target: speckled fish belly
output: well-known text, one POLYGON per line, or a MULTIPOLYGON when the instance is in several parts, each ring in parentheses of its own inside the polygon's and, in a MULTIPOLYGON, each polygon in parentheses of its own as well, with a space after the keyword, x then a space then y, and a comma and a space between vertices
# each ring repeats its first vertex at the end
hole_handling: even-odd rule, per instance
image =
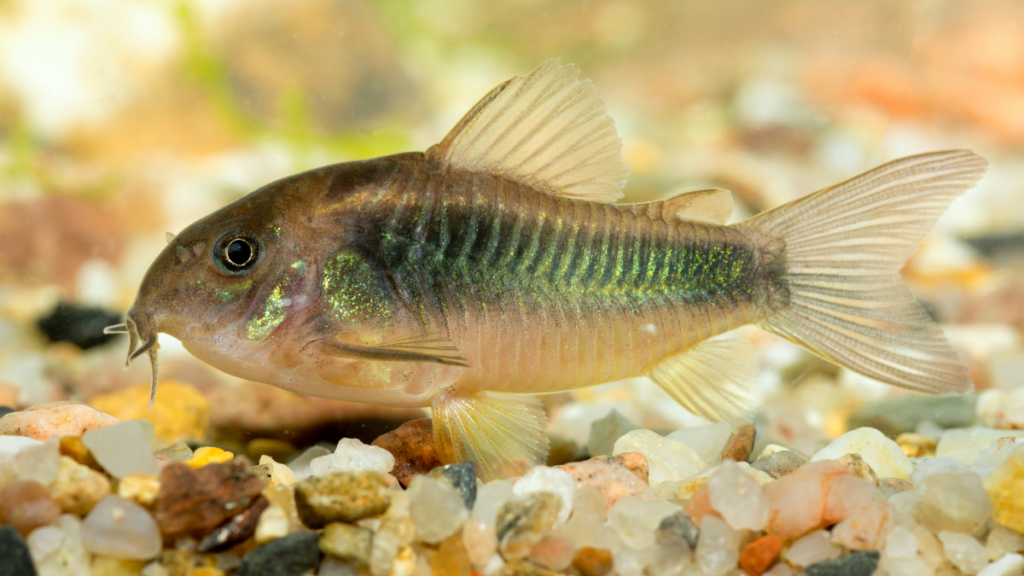
POLYGON ((157 333, 173 334, 192 354, 229 373, 312 395, 383 404, 432 407, 435 446, 443 462, 474 461, 483 480, 515 475, 546 457, 545 415, 534 395, 577 388, 644 374, 689 410, 712 420, 749 420, 756 403, 751 392, 757 357, 750 345, 726 332, 753 323, 864 375, 905 388, 932 393, 963 393, 973 385, 954 351, 903 283, 898 271, 951 201, 982 177, 987 163, 969 151, 936 152, 898 160, 740 223, 725 225, 733 207, 728 191, 711 188, 645 204, 615 204, 627 175, 616 130, 589 82, 577 80, 574 68, 549 61, 527 76, 505 82, 480 101, 441 143, 428 150, 324 167, 276 181, 194 223, 172 239, 148 271, 122 330, 130 334, 129 359, 148 353, 157 383, 157 333))

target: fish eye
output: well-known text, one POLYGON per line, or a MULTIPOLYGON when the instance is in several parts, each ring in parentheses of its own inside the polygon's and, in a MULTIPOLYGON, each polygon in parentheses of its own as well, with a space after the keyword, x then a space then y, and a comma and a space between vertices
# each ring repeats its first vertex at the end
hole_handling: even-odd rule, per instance
POLYGON ((218 245, 215 255, 217 261, 225 271, 232 273, 238 273, 249 269, 256 264, 259 254, 259 243, 247 235, 237 233, 226 236, 218 245))

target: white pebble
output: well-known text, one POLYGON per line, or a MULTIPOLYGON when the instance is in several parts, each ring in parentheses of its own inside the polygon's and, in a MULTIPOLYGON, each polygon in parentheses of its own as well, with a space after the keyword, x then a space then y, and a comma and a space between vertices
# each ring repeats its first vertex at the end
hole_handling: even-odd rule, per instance
POLYGON ((915 556, 917 552, 917 539, 911 531, 902 526, 897 526, 892 529, 887 537, 884 552, 885 556, 889 558, 911 558, 915 556))
POLYGON ((910 481, 916 486, 920 485, 927 477, 937 474, 963 473, 967 472, 966 467, 959 460, 948 458, 942 458, 935 457, 918 460, 913 472, 910 477, 910 481))
POLYGON ((1002 437, 1019 437, 1024 435, 1024 431, 1018 430, 1001 430, 982 427, 972 427, 974 428, 950 429, 945 431, 939 440, 936 451, 936 457, 957 459, 967 466, 975 465, 980 454, 994 442, 1002 437))
POLYGON ((860 455, 879 477, 891 477, 908 479, 912 470, 912 466, 909 459, 899 446, 876 429, 868 427, 863 427, 851 431, 844 434, 813 456, 810 461, 833 460, 841 458, 847 454, 855 453, 860 455))
POLYGON ((477 493, 477 497, 472 512, 473 517, 481 520, 492 527, 496 527, 496 518, 497 512, 505 503, 513 498, 512 479, 491 482, 479 487, 477 493))
POLYGON ((702 521, 700 534, 696 549, 696 555, 697 565, 705 575, 719 575, 724 574, 736 566, 739 558, 740 535, 729 527, 726 523, 711 515, 705 515, 702 521))
POLYGON ((380 447, 367 445, 356 439, 341 439, 334 453, 312 459, 310 465, 313 475, 317 477, 321 477, 336 472, 348 472, 371 471, 387 474, 394 468, 395 462, 394 456, 386 450, 380 447))
POLYGON ((795 541, 785 553, 785 559, 791 563, 800 566, 806 566, 820 561, 839 558, 842 553, 842 548, 833 544, 829 532, 822 530, 817 530, 806 535, 795 541))
POLYGON ((255 532, 255 540, 257 544, 263 544, 287 536, 290 530, 290 523, 286 512, 278 506, 270 506, 262 512, 258 520, 255 532))
POLYGON ((1021 576, 1024 572, 1024 556, 1014 553, 1006 555, 992 563, 978 573, 977 576, 1021 576))
POLYGON ((617 533, 623 543, 633 550, 643 550, 655 545, 655 532, 664 518, 671 515, 680 510, 678 506, 665 501, 658 501, 647 500, 634 496, 623 496, 617 500, 615 504, 608 512, 608 523, 617 533))
POLYGON ((718 469, 709 479, 707 484, 711 503, 733 530, 749 529, 757 531, 762 529, 768 521, 769 507, 762 494, 761 485, 749 475, 735 462, 728 460, 722 462, 718 469))
POLYGON ((627 452, 639 452, 647 459, 649 467, 649 483, 652 487, 662 482, 679 481, 698 473, 708 468, 707 463, 691 448, 685 444, 665 438, 652 431, 641 429, 627 433, 616 441, 612 455, 617 455, 627 452))
POLYGON ((718 463, 722 450, 733 432, 731 426, 725 422, 718 422, 712 424, 690 428, 685 428, 674 432, 668 435, 668 439, 681 442, 692 448, 708 465, 718 463))
POLYGON ((44 443, 33 438, 22 436, 4 435, 0 435, 0 453, 16 454, 23 449, 30 446, 42 446, 44 443))
POLYGON ((410 499, 410 513, 415 526, 417 539, 433 544, 437 544, 460 529, 469 514, 460 493, 450 485, 428 476, 419 475, 414 477, 407 492, 410 499))
POLYGON ((974 575, 987 565, 988 559, 984 548, 978 540, 968 534, 943 530, 938 533, 938 537, 943 545, 946 557, 966 575, 974 575))
POLYGON ((163 547, 162 537, 154 519, 148 511, 132 501, 111 494, 102 500, 87 514, 82 526, 83 542, 86 549, 93 553, 121 559, 136 560, 146 560, 154 558, 159 555, 163 547))
POLYGON ((562 504, 556 526, 562 525, 568 520, 572 507, 573 495, 576 489, 576 482, 569 474, 559 469, 542 466, 536 466, 520 479, 516 480, 512 486, 513 495, 517 498, 522 499, 533 493, 540 492, 549 492, 558 495, 561 499, 562 504))
POLYGON ((150 476, 158 476, 158 468, 151 449, 151 443, 141 422, 136 420, 129 420, 112 425, 87 431, 82 436, 82 441, 89 449, 99 464, 112 475, 119 478, 135 473, 150 476))

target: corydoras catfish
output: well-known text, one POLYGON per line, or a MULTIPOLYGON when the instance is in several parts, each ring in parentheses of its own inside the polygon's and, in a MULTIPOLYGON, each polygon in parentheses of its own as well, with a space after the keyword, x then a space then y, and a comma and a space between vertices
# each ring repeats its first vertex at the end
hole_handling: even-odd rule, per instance
POLYGON ((708 188, 649 203, 616 204, 627 175, 616 130, 589 81, 578 81, 575 69, 550 60, 528 75, 504 82, 475 105, 440 143, 426 150, 323 167, 275 181, 188 226, 156 257, 120 330, 130 334, 129 359, 149 353, 156 387, 158 332, 174 336, 194 355, 225 372, 309 395, 388 405, 432 407, 434 443, 443 463, 472 460, 484 480, 520 474, 546 456, 545 415, 535 396, 645 375, 690 411, 713 420, 741 421, 752 416, 756 356, 740 337, 719 336, 751 323, 863 375, 911 390, 943 394, 970 391, 971 378, 942 333, 903 283, 898 271, 951 201, 980 180, 987 162, 969 151, 942 151, 900 159, 737 224, 725 225, 733 207, 728 191, 708 188))

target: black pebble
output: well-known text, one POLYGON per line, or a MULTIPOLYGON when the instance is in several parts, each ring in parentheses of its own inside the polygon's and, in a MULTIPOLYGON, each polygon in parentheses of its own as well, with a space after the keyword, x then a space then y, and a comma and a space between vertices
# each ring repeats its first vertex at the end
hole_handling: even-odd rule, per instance
POLYGON ((476 497, 477 490, 475 465, 471 462, 470 461, 444 466, 433 469, 428 475, 448 483, 458 491, 462 498, 468 509, 472 510, 476 497))
POLYGON ((689 516, 681 512, 676 512, 662 520, 656 532, 656 537, 659 542, 672 537, 681 538, 687 542, 692 548, 696 547, 699 534, 699 529, 693 522, 689 516))
POLYGON ((29 550, 23 538, 11 525, 2 525, 0 529, 0 576, 36 576, 37 572, 31 559, 29 550))
POLYGON ((807 576, 871 576, 877 568, 880 556, 879 551, 855 552, 841 558, 821 561, 806 566, 805 571, 807 576))
POLYGON ((301 576, 310 570, 318 567, 321 561, 321 553, 318 547, 319 532, 305 532, 291 535, 268 543, 245 556, 235 576, 301 576))
POLYGON ((121 323, 122 319, 120 315, 112 314, 100 308, 81 306, 62 302, 58 304, 54 311, 38 320, 37 326, 51 342, 70 342, 84 350, 112 341, 117 336, 102 333, 105 327, 121 323))
POLYGON ((17 411, 15 408, 7 406, 0 406, 0 418, 1 418, 7 414, 17 411))

